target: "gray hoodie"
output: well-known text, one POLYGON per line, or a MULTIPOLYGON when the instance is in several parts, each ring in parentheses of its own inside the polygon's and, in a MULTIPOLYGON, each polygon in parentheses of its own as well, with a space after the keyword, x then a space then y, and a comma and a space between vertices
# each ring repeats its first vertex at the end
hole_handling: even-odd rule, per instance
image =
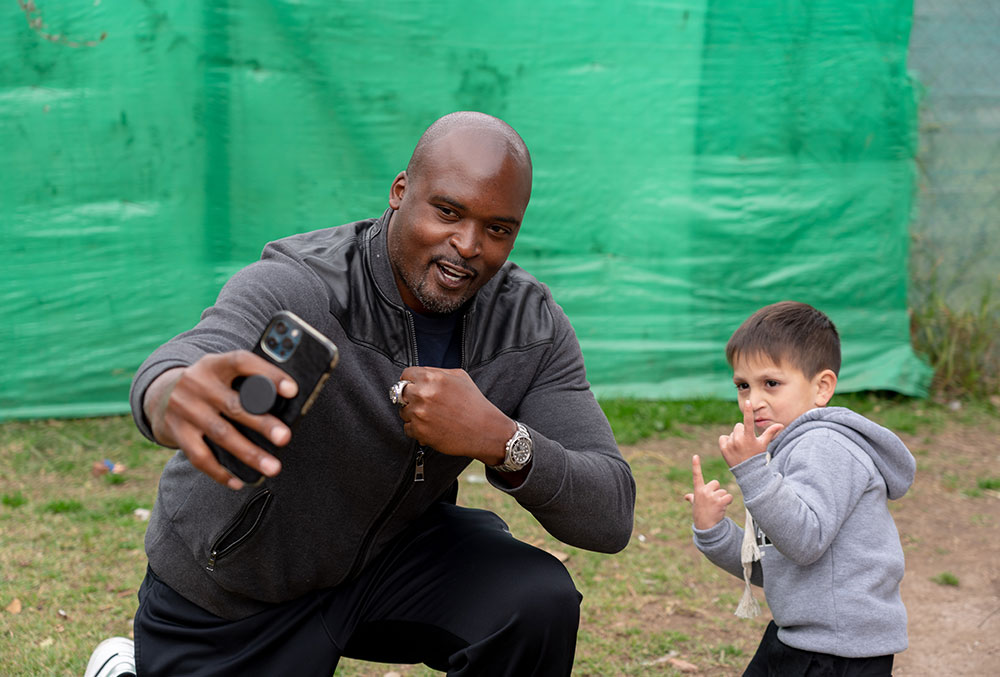
MULTIPOLYGON (((915 460, 900 439, 889 430, 845 408, 833 407, 809 410, 784 429, 769 446, 770 464, 762 453, 731 468, 750 512, 766 539, 760 561, 754 563, 752 583, 762 585, 782 642, 794 648, 847 657, 863 657, 897 653, 907 648, 906 612, 898 589, 904 573, 904 559, 899 536, 886 501, 902 497, 914 480, 915 460)), ((743 530, 728 517, 708 530, 694 529, 694 544, 715 564, 742 579, 740 552, 743 530)))

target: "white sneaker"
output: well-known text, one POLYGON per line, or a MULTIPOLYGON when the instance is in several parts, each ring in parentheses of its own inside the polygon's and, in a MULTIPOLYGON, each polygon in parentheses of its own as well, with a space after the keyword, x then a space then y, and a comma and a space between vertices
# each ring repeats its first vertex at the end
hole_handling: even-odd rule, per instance
POLYGON ((132 640, 120 636, 105 639, 96 647, 89 660, 84 677, 134 677, 136 671, 134 655, 134 644, 132 640))

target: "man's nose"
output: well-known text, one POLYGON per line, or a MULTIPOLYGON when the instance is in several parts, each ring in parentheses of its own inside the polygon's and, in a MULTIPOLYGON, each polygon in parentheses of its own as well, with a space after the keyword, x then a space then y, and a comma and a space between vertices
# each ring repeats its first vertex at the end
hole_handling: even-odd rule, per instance
POLYGON ((475 224, 468 221, 462 221, 457 226, 449 241, 450 243, 462 257, 468 259, 473 258, 479 254, 481 250, 481 243, 479 229, 475 224))

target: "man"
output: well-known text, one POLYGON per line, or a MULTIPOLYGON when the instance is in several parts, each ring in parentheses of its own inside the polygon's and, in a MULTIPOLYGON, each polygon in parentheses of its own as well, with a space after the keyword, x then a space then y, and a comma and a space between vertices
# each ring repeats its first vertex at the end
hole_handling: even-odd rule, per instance
POLYGON ((139 675, 331 675, 341 656, 388 662, 423 663, 452 675, 568 675, 572 668, 581 599, 564 567, 551 555, 514 539, 496 514, 455 506, 456 478, 473 459, 484 463, 490 484, 516 498, 554 537, 581 548, 616 553, 631 537, 635 484, 586 381, 582 355, 569 322, 544 285, 508 261, 531 193, 531 161, 525 144, 510 126, 482 113, 458 112, 437 120, 422 136, 407 167, 391 184, 388 209, 382 217, 285 238, 266 246, 262 259, 232 277, 197 326, 155 350, 135 375, 131 402, 139 429, 160 444, 182 450, 166 464, 146 539, 149 564, 135 621, 135 654, 139 675), (297 386, 283 371, 249 352, 273 312, 290 309, 337 343, 340 364, 294 435, 276 417, 246 413, 231 385, 237 376, 266 375, 285 398, 294 396, 297 386), (214 460, 203 434, 267 477, 262 486, 246 488, 214 460), (250 442, 224 416, 263 434, 282 449, 276 458, 250 442))

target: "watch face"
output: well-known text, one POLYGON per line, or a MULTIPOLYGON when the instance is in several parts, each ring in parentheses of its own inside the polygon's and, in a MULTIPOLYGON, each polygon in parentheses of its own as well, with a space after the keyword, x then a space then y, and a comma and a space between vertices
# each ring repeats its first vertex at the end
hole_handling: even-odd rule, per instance
POLYGON ((510 455, 512 461, 520 465, 526 464, 530 459, 532 447, 530 439, 526 438, 520 438, 513 442, 510 455))

